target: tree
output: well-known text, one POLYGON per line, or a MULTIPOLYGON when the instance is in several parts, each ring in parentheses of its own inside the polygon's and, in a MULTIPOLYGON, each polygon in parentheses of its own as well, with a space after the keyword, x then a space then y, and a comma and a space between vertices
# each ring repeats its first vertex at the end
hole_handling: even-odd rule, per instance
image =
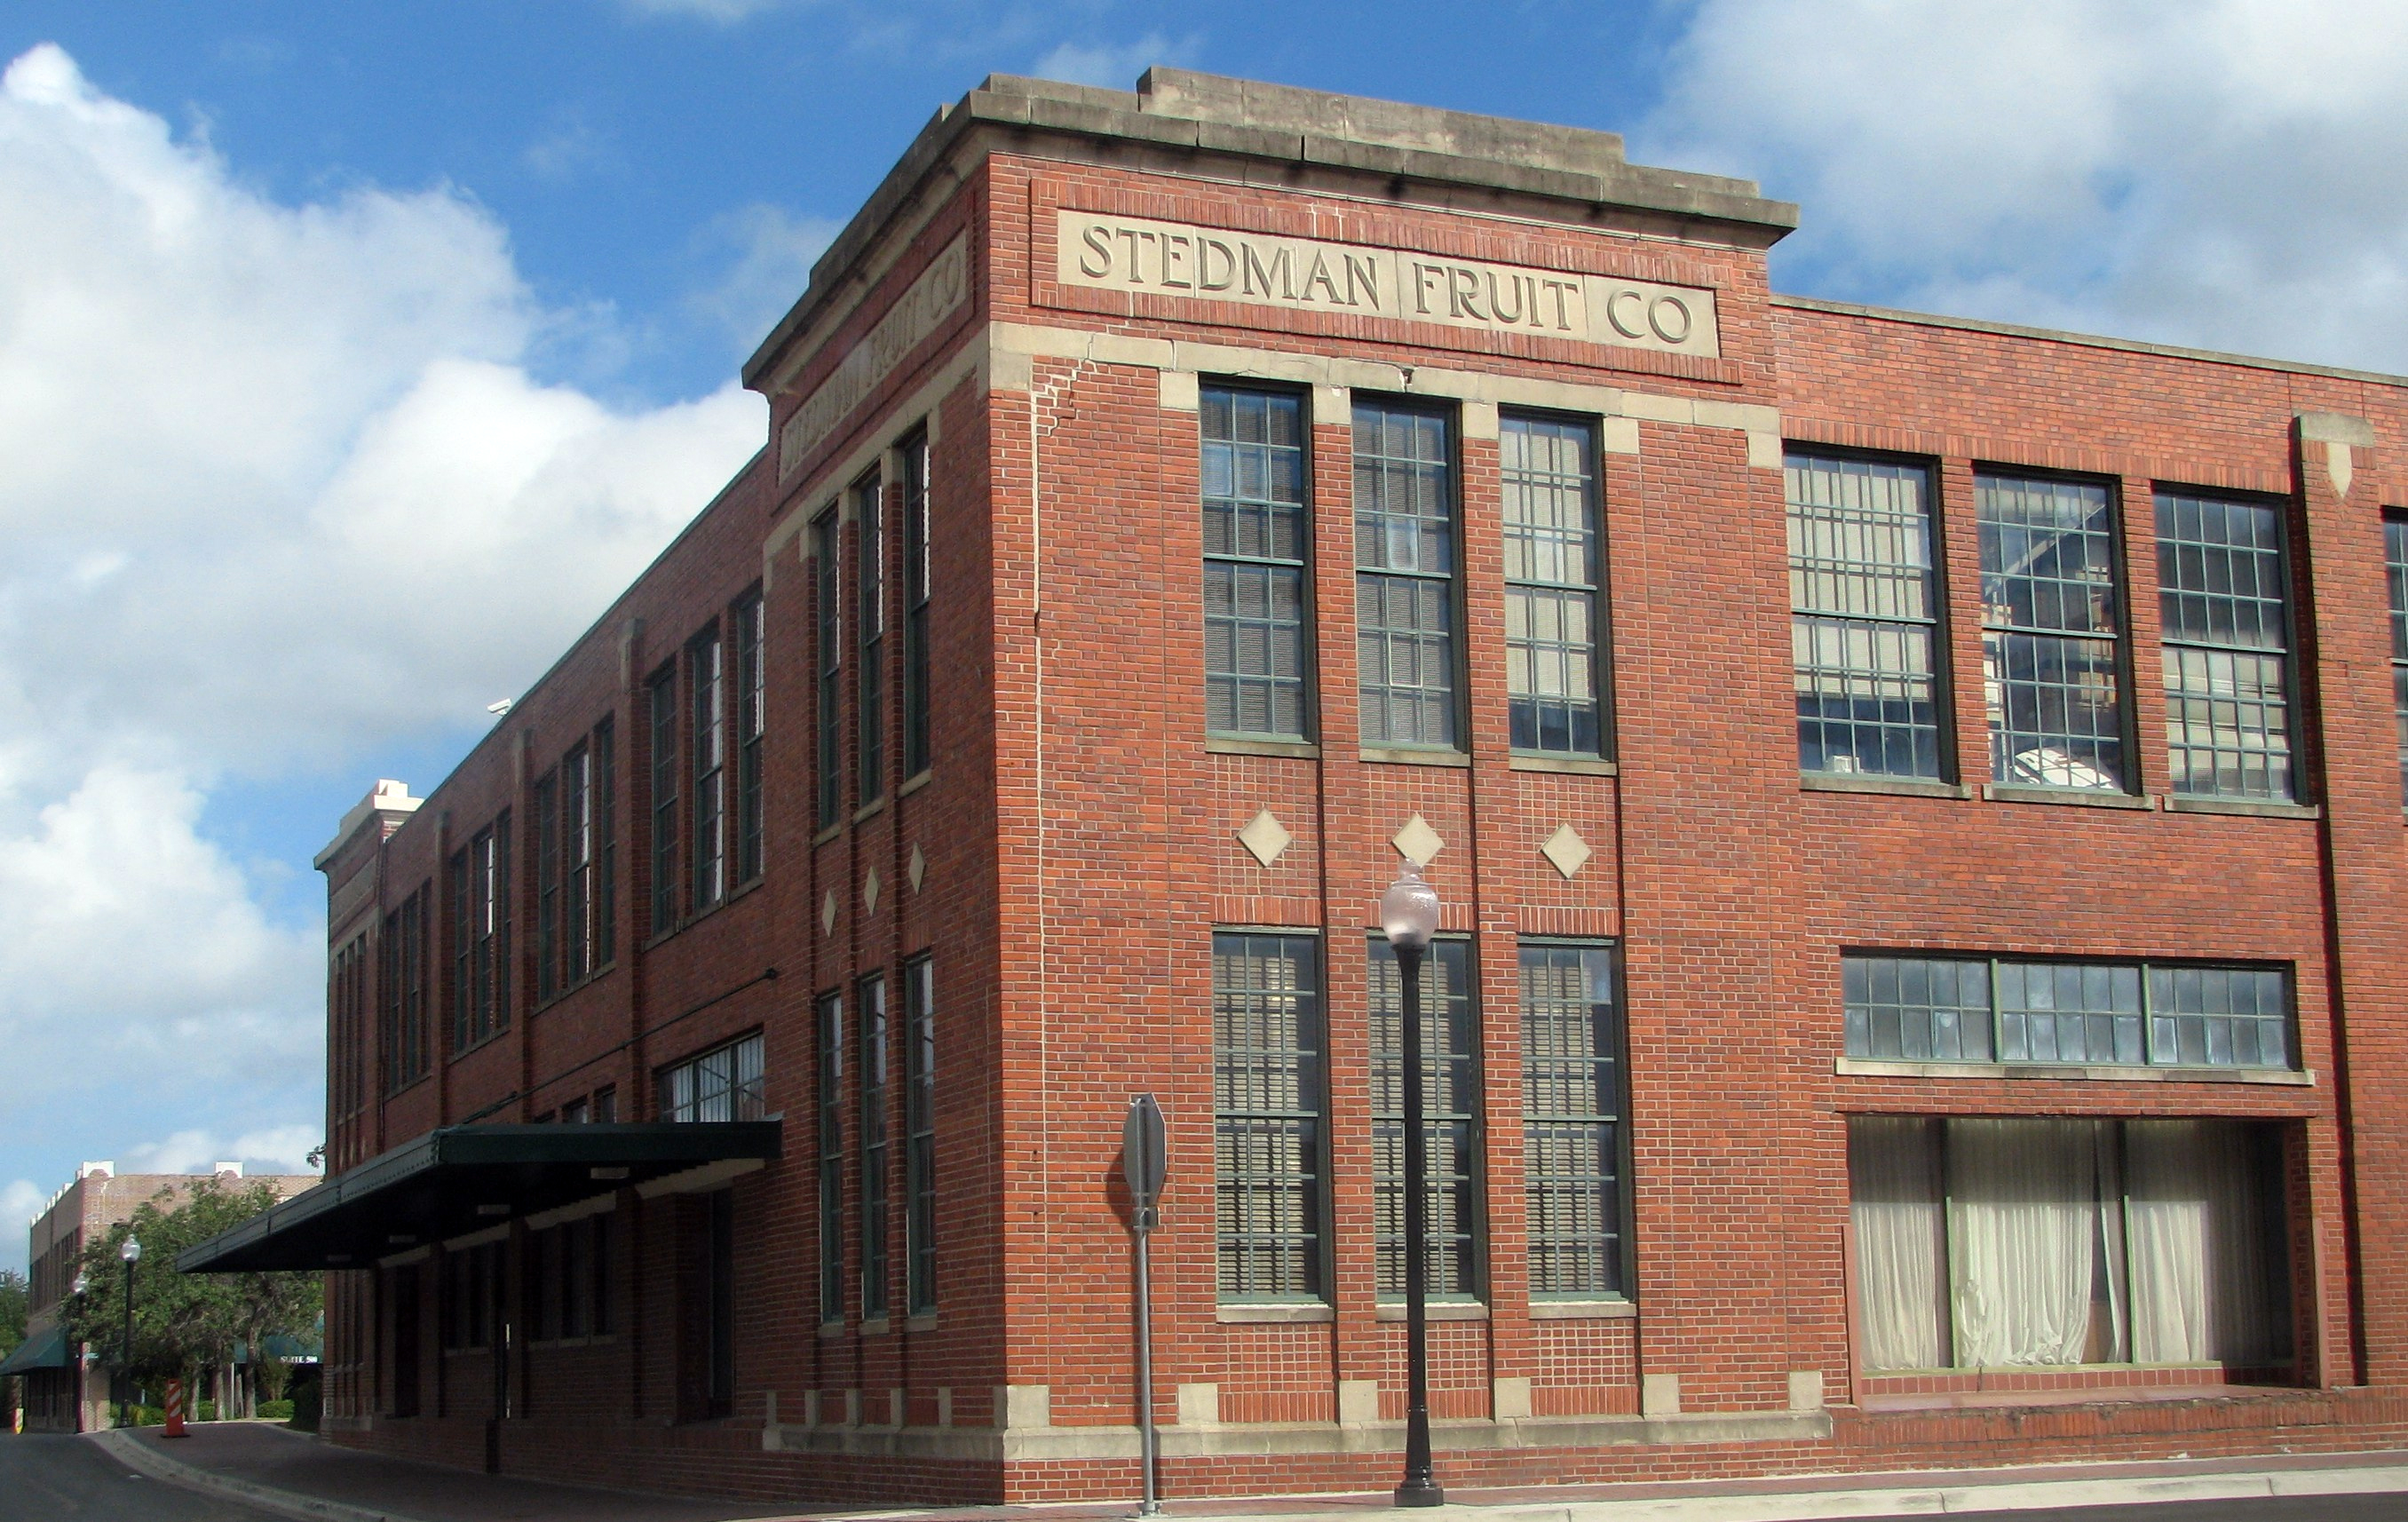
POLYGON ((79 1262, 89 1285, 79 1314, 69 1300, 73 1334, 93 1346, 104 1362, 126 1369, 146 1386, 232 1365, 237 1343, 249 1347, 254 1386, 269 1335, 307 1336, 313 1328, 322 1306, 322 1282, 315 1272, 183 1274, 173 1267, 177 1254, 269 1209, 279 1199, 272 1185, 257 1182, 231 1189, 216 1179, 203 1179, 180 1203, 165 1192, 137 1207, 133 1218, 87 1245, 79 1262), (133 1343, 129 1357, 123 1348, 125 1272, 120 1250, 129 1233, 140 1242, 143 1253, 135 1271, 133 1343))
POLYGON ((25 1273, 10 1269, 0 1269, 0 1358, 4 1358, 24 1341, 29 1307, 29 1285, 25 1273))

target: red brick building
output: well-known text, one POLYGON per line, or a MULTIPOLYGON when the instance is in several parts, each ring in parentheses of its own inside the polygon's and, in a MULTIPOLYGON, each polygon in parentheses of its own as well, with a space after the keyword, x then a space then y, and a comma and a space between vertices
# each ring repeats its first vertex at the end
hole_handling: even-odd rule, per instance
POLYGON ((1155 1410, 1170 1494, 1384 1486, 1401 1441, 1396 984, 1373 909, 1408 854, 1444 900, 1429 1027, 1437 1468, 1451 1484, 2369 1447, 2408 1440, 2408 988, 2387 950, 2408 906, 2402 806, 2408 398, 2401 379, 1773 295, 1764 256, 1797 215, 1747 183, 1627 165, 1616 137, 1155 69, 1134 94, 996 78, 928 123, 744 372, 773 407, 767 447, 415 811, 372 796, 326 853, 335 952, 330 1182, 314 1222, 268 1218, 245 1251, 330 1267, 327 1429, 351 1443, 538 1473, 809 1499, 1037 1499, 1134 1494, 1138 1443, 1121 1115, 1140 1090, 1167 1110, 1172 1170, 1155 1251, 1155 1410), (396 1228, 404 1175, 433 1203, 396 1228))

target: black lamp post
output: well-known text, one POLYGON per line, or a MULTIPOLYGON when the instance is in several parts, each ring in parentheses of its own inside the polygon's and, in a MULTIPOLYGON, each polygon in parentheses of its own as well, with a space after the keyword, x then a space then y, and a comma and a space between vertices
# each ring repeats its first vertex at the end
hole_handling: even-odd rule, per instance
POLYGON ((137 1239, 130 1234, 121 1246, 120 1253, 125 1271, 122 1342, 121 1351, 121 1377, 124 1381, 120 1404, 120 1426, 133 1426, 131 1412, 133 1394, 131 1362, 133 1329, 133 1304, 136 1266, 143 1251, 137 1239))
POLYGON ((1408 1402, 1405 1470, 1394 1495, 1398 1506, 1426 1507, 1442 1504, 1445 1496, 1433 1478, 1427 1396, 1426 1318, 1427 1270, 1427 1196, 1420 998, 1420 976, 1426 954, 1440 924, 1440 904, 1434 890, 1420 876, 1419 864, 1409 859, 1396 883, 1388 888, 1382 900, 1383 926, 1398 961, 1401 984, 1401 1079, 1403 1090, 1404 1169, 1403 1208, 1408 1350, 1408 1402))
POLYGON ((74 1300, 73 1324, 79 1333, 76 1342, 74 1400, 77 1431, 82 1431, 87 1402, 88 1382, 88 1367, 85 1353, 86 1344, 80 1333, 84 1328, 85 1298, 90 1290, 87 1272, 79 1270, 69 1289, 74 1300))

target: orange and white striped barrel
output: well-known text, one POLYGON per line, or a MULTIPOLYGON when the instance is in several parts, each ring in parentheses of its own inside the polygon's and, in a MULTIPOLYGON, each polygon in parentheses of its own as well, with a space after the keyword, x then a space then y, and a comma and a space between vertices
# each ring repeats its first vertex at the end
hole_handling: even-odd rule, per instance
POLYGON ((164 1438, 179 1438, 186 1436, 185 1391, 184 1383, 179 1378, 166 1381, 165 1413, 164 1438))

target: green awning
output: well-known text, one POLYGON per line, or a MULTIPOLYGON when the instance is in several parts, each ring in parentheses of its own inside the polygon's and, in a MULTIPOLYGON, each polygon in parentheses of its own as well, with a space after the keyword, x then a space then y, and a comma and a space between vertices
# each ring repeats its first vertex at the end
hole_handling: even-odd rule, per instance
POLYGON ((664 1181, 707 1184, 780 1156, 781 1120, 611 1124, 466 1125, 438 1128, 337 1175, 178 1256, 175 1266, 186 1273, 366 1268, 383 1257, 615 1190, 664 1181))
POLYGON ((35 1334, 0 1360, 0 1376, 22 1373, 43 1369, 62 1369, 73 1367, 75 1360, 68 1344, 66 1329, 63 1325, 55 1325, 41 1332, 35 1334))

